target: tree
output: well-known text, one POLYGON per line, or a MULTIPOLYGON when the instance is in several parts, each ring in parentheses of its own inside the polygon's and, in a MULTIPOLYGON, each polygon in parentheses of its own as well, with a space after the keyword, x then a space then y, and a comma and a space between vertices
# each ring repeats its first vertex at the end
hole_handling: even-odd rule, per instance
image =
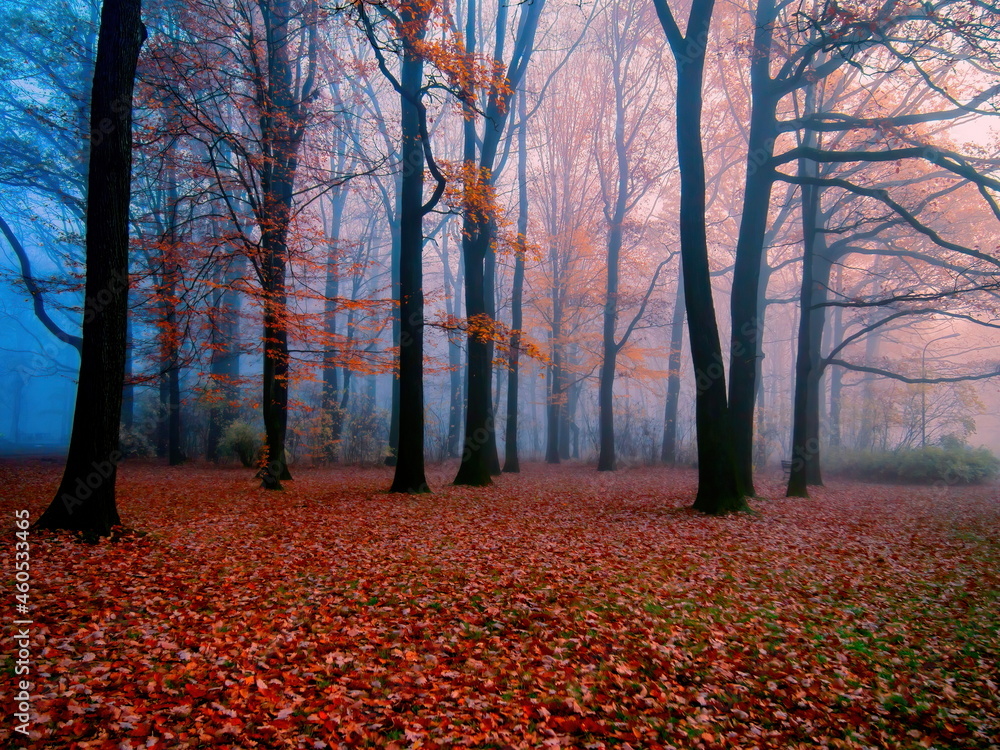
POLYGON ((393 48, 400 58, 398 79, 389 68, 380 41, 363 2, 357 4, 359 18, 378 61, 379 69, 400 97, 400 107, 402 179, 399 196, 400 227, 399 262, 399 301, 400 343, 398 359, 399 404, 399 438, 392 492, 424 493, 429 491, 424 472, 424 398, 423 375, 424 318, 423 273, 424 216, 432 210, 443 194, 446 182, 433 157, 428 129, 427 111, 423 98, 427 91, 424 79, 425 38, 434 5, 404 0, 395 11, 381 5, 375 6, 391 26, 395 41, 393 48), (425 167, 429 169, 435 181, 433 193, 425 203, 423 197, 425 167))
POLYGON ((115 495, 120 417, 124 381, 128 294, 128 217, 131 187, 132 103, 138 55, 147 33, 141 19, 141 0, 105 0, 102 10, 91 102, 90 131, 92 135, 88 174, 86 220, 86 302, 82 334, 81 363, 71 439, 64 475, 52 502, 36 524, 38 528, 81 530, 94 535, 108 535, 120 522, 115 495))
POLYGON ((595 129, 595 163, 600 181, 604 216, 607 227, 605 300, 603 314, 602 349, 599 389, 599 443, 598 472, 615 469, 614 386, 618 356, 643 316, 663 264, 658 266, 633 318, 619 338, 618 320, 622 307, 621 264, 630 214, 658 181, 661 172, 657 162, 662 163, 656 129, 648 123, 660 121, 653 102, 663 93, 658 90, 663 65, 658 54, 648 54, 645 43, 650 33, 650 20, 637 3, 613 5, 603 31, 603 49, 610 63, 609 91, 602 86, 598 87, 596 109, 598 118, 595 129), (611 125, 610 138, 603 133, 605 121, 611 125))
POLYGON ((683 337, 684 311, 685 305, 683 279, 681 274, 679 274, 671 327, 670 348, 668 359, 668 378, 661 452, 661 461, 666 464, 675 464, 677 460, 677 423, 681 381, 681 361, 683 337))
MULTIPOLYGON (((764 323, 762 268, 766 265, 765 238, 776 166, 799 158, 799 154, 774 156, 776 142, 781 134, 804 129, 831 132, 866 124, 876 130, 938 120, 979 110, 1000 91, 995 85, 964 101, 950 90, 967 88, 959 82, 970 69, 991 70, 999 15, 994 7, 977 2, 875 3, 855 7, 826 2, 803 14, 797 6, 764 0, 757 4, 750 70, 752 104, 744 195, 733 280, 731 310, 730 385, 729 397, 736 459, 741 484, 752 494, 754 408, 764 323), (933 109, 869 121, 836 113, 808 113, 804 116, 778 120, 780 102, 850 67, 864 68, 867 75, 885 85, 895 84, 903 76, 913 75, 925 98, 929 92, 951 110, 933 109), (779 45, 773 42, 779 28, 786 34, 779 45), (797 14, 781 24, 781 12, 797 14), (971 61, 968 68, 958 62, 971 61)), ((870 79, 867 90, 876 88, 870 79)))
POLYGON ((518 194, 517 241, 515 253, 515 265, 512 285, 511 316, 511 333, 509 347, 506 417, 504 473, 520 473, 518 442, 518 413, 519 407, 520 353, 522 341, 524 280, 529 213, 527 175, 527 118, 526 93, 522 87, 518 96, 520 126, 518 130, 518 169, 517 174, 518 194))
MULTIPOLYGON (((477 139, 473 121, 467 120, 465 132, 464 173, 467 195, 463 229, 463 247, 466 313, 469 321, 468 350, 468 383, 464 445, 461 463, 454 483, 460 485, 484 486, 492 483, 491 476, 499 468, 495 442, 495 425, 491 405, 492 383, 492 331, 495 315, 493 273, 497 222, 494 207, 472 208, 484 200, 490 202, 497 175, 495 170, 498 151, 506 128, 513 91, 519 86, 528 67, 534 47, 534 39, 545 0, 536 0, 520 7, 520 17, 510 59, 504 75, 488 87, 484 112, 484 127, 477 159, 475 149, 477 139)), ((492 57, 496 67, 502 66, 507 29, 507 3, 499 2, 496 24, 497 34, 492 57)), ((475 0, 469 0, 466 40, 468 54, 475 54, 475 0)), ((467 103, 467 118, 473 113, 467 103)))
POLYGON ((718 328, 712 297, 705 222, 705 169, 701 136, 702 90, 705 55, 715 0, 693 0, 686 30, 681 33, 667 0, 653 0, 675 61, 677 80, 677 145, 681 178, 680 235, 684 290, 692 359, 696 381, 696 418, 699 482, 694 508, 710 514, 721 514, 746 509, 745 489, 739 481, 731 439, 730 420, 718 328))

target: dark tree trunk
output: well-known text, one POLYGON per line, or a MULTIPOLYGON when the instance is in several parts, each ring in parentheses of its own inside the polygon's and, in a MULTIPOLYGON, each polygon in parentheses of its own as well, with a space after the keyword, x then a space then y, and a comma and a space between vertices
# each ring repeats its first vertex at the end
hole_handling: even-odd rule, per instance
MULTIPOLYGON (((403 198, 402 193, 402 181, 397 186, 397 197, 396 210, 390 227, 392 236, 390 270, 391 275, 393 307, 392 314, 392 343, 394 349, 399 350, 401 343, 401 329, 400 312, 401 298, 400 289, 401 219, 403 198)), ((386 466, 395 466, 397 461, 399 437, 400 413, 400 384, 397 372, 391 383, 391 399, 388 450, 385 460, 386 466)))
POLYGON ((423 78, 423 61, 410 41, 404 41, 400 71, 401 99, 401 156, 404 166, 400 191, 400 263, 399 306, 400 340, 398 374, 399 396, 399 429, 395 473, 390 492, 429 493, 424 467, 423 319, 422 259, 423 239, 423 193, 425 160, 420 111, 417 105, 423 78))
MULTIPOLYGON (((841 411, 843 380, 843 368, 834 366, 830 373, 830 397, 829 412, 830 418, 829 422, 830 426, 829 442, 831 447, 841 447, 841 411)), ((833 346, 837 346, 843 339, 844 334, 843 315, 843 307, 836 307, 834 314, 834 325, 833 346)), ((840 282, 841 272, 838 268, 838 282, 840 282)), ((840 289, 842 284, 838 283, 838 289, 840 289)))
POLYGON ((186 458, 182 446, 181 408, 180 389, 180 368, 175 358, 175 365, 171 367, 167 374, 169 399, 168 404, 169 411, 168 430, 168 462, 172 467, 184 462, 186 458))
MULTIPOLYGON (((305 109, 312 93, 308 81, 298 93, 290 60, 291 33, 288 25, 294 13, 289 0, 272 0, 266 7, 262 5, 267 33, 267 95, 261 117, 261 134, 264 151, 268 157, 262 168, 261 183, 263 202, 259 215, 263 256, 260 273, 262 282, 264 355, 262 381, 262 413, 266 436, 267 465, 261 471, 263 489, 282 490, 281 481, 291 479, 285 445, 287 432, 289 389, 288 317, 286 279, 288 256, 288 232, 291 219, 299 147, 303 136, 305 109)), ((315 44, 310 46, 311 64, 315 63, 315 44)), ((315 34, 315 20, 309 34, 315 34)))
POLYGON ((156 458, 166 458, 169 452, 169 384, 166 372, 160 372, 158 379, 158 405, 156 427, 156 458))
MULTIPOLYGON (((471 322, 468 340, 468 384, 464 443, 461 462, 454 484, 484 486, 492 483, 491 477, 501 473, 495 438, 496 421, 492 403, 493 340, 482 328, 495 322, 494 274, 495 260, 493 244, 497 231, 495 217, 478 212, 475 216, 467 212, 463 224, 463 255, 465 262, 466 296, 466 314, 471 322)), ((478 162, 476 156, 475 121, 467 116, 463 159, 475 190, 492 189, 496 177, 494 168, 499 146, 506 127, 512 89, 491 88, 488 97, 478 162)), ((539 15, 545 3, 540 0, 524 6, 505 81, 511 87, 518 87, 530 59, 539 15)), ((504 60, 508 5, 500 2, 495 23, 496 35, 493 58, 498 61, 504 60)), ((467 54, 476 55, 476 2, 469 0, 465 38, 467 54)))
POLYGON ((699 486, 693 508, 711 514, 719 514, 746 509, 745 495, 736 470, 721 348, 712 295, 705 221, 705 173, 701 134, 702 91, 705 47, 702 41, 708 39, 714 0, 693 0, 686 32, 682 37, 664 0, 656 0, 656 7, 677 63, 677 144, 681 181, 680 214, 680 239, 690 344, 696 383, 696 419, 698 454, 699 486))
POLYGON ((818 462, 818 444, 809 441, 809 416, 810 382, 814 377, 811 340, 813 328, 810 312, 813 304, 814 270, 813 245, 816 233, 816 199, 817 188, 812 185, 802 185, 802 209, 804 233, 802 278, 800 296, 800 310, 793 405, 792 446, 791 467, 786 496, 807 498, 811 463, 818 462))
POLYGON ((568 349, 564 354, 566 365, 563 369, 564 388, 559 410, 559 443, 558 447, 560 458, 568 461, 572 456, 572 443, 575 425, 574 420, 580 389, 579 381, 567 383, 566 378, 567 372, 571 371, 576 364, 572 349, 568 349))
POLYGON ((565 459, 580 459, 579 444, 580 429, 576 421, 576 417, 582 390, 582 382, 577 380, 568 390, 567 407, 565 411, 565 430, 563 434, 565 438, 565 444, 559 447, 565 459))
POLYGON ((661 450, 661 461, 666 464, 675 464, 677 460, 677 423, 681 378, 681 365, 683 338, 684 310, 685 305, 683 279, 683 272, 678 275, 678 285, 671 327, 671 340, 668 367, 667 393, 665 407, 663 438, 661 450))
POLYGON ((176 260, 177 246, 176 227, 178 198, 173 170, 168 170, 168 188, 167 227, 160 263, 160 272, 157 292, 160 299, 162 319, 161 341, 160 412, 160 455, 168 458, 169 466, 179 465, 184 459, 180 443, 181 438, 180 387, 180 334, 177 307, 177 290, 181 270, 176 260))
POLYGON ((449 458, 458 458, 464 399, 464 375, 462 366, 461 349, 453 336, 449 335, 448 349, 449 359, 449 383, 450 389, 449 400, 449 420, 447 440, 447 454, 449 458))
MULTIPOLYGON (((619 260, 622 242, 622 222, 618 220, 612 223, 609 229, 607 253, 607 276, 606 295, 603 316, 602 357, 599 385, 599 444, 598 471, 613 471, 616 467, 614 421, 614 384, 616 364, 619 348, 616 338, 618 311, 619 273, 619 260)), ((620 185, 619 203, 622 209, 620 218, 624 219, 624 191, 620 185)), ((616 211, 615 219, 619 219, 619 212, 616 211)))
POLYGON ((547 464, 558 464, 561 460, 559 451, 560 413, 563 398, 561 360, 557 348, 550 364, 548 374, 546 414, 546 449, 545 458, 547 464))
MULTIPOLYGON (((491 476, 499 476, 502 472, 496 438, 496 414, 499 407, 499 392, 495 392, 493 382, 494 375, 495 341, 491 336, 487 341, 488 351, 487 373, 489 380, 486 393, 493 395, 497 401, 489 400, 489 411, 486 423, 488 433, 485 454, 491 476)), ((489 245, 484 258, 484 290, 486 306, 486 314, 491 321, 496 321, 496 257, 493 245, 497 233, 495 222, 490 221, 488 231, 489 245)), ((497 383, 497 390, 501 386, 497 383)))
MULTIPOLYGON (((825 253, 825 241, 822 235, 821 187, 805 184, 801 186, 802 205, 803 245, 802 279, 799 308, 799 324, 793 405, 793 429, 791 467, 787 495, 793 497, 808 497, 807 485, 822 485, 820 469, 819 416, 820 352, 826 308, 817 308, 825 299, 831 272, 831 264, 825 253)), ((799 160, 799 174, 808 177, 817 177, 818 165, 813 160, 799 160)), ((816 88, 810 85, 806 90, 805 110, 811 113, 816 111, 816 88)), ((816 146, 817 134, 809 132, 803 142, 805 146, 816 146)))
POLYGON ((479 253, 492 252, 489 247, 483 248, 482 235, 478 235, 475 241, 466 246, 465 260, 465 290, 466 314, 471 323, 467 340, 468 362, 468 387, 466 407, 465 434, 461 463, 454 484, 477 486, 491 485, 491 462, 488 455, 490 447, 491 377, 492 364, 487 331, 479 331, 475 324, 478 320, 481 326, 487 315, 485 297, 485 256, 479 253))
POLYGON ((546 417, 546 462, 550 464, 560 464, 560 413, 564 406, 564 387, 562 325, 562 289, 557 245, 552 241, 550 245, 550 260, 552 276, 552 311, 550 337, 551 345, 551 358, 548 370, 546 417))
POLYGON ((325 437, 324 452, 327 461, 337 461, 341 429, 344 415, 339 403, 341 397, 338 377, 337 348, 334 343, 337 335, 337 300, 339 296, 340 272, 340 231, 348 190, 343 186, 337 186, 331 193, 331 215, 329 235, 330 250, 327 263, 324 310, 324 334, 327 340, 323 358, 323 382, 321 406, 323 424, 328 427, 328 433, 325 437))
MULTIPOLYGON (((448 431, 446 441, 446 455, 450 458, 458 458, 464 399, 463 394, 464 372, 462 366, 461 349, 456 331, 448 331, 449 392, 449 412, 448 431)), ((441 244, 441 254, 445 287, 445 305, 448 316, 453 319, 461 318, 461 305, 459 291, 462 287, 462 270, 461 251, 458 255, 459 263, 457 273, 453 276, 451 272, 449 248, 449 237, 446 231, 441 244)))
POLYGON ((763 307, 759 304, 761 267, 766 264, 765 241, 773 180, 773 171, 770 164, 777 132, 775 113, 778 99, 769 71, 775 14, 775 0, 760 0, 756 10, 754 45, 750 74, 752 103, 746 174, 742 216, 737 243, 731 301, 731 334, 729 384, 729 408, 737 476, 743 491, 748 495, 754 495, 753 473, 754 412, 757 389, 756 382, 763 335, 763 307))
POLYGON ((526 94, 522 88, 518 96, 520 127, 518 134, 518 216, 517 224, 518 241, 512 285, 512 331, 510 343, 509 372, 508 377, 504 472, 516 473, 520 472, 518 442, 518 422, 521 331, 523 324, 523 294, 528 222, 527 159, 527 121, 526 94))
MULTIPOLYGON (((826 291, 830 282, 832 263, 826 255, 826 243, 821 232, 817 232, 814 236, 812 253, 813 257, 812 277, 811 308, 808 312, 810 328, 809 343, 810 376, 808 382, 808 389, 805 445, 813 447, 811 458, 806 462, 807 484, 811 486, 822 486, 820 429, 822 424, 821 411, 823 400, 823 374, 821 346, 825 327, 826 308, 821 306, 827 299, 826 291)), ((820 216, 820 203, 821 189, 813 188, 816 216, 820 216)), ((803 309, 800 314, 807 312, 803 309)))
POLYGON ((132 154, 132 100, 137 59, 147 34, 141 20, 141 0, 105 0, 102 10, 91 102, 91 138, 86 217, 86 262, 85 301, 80 372, 71 438, 64 474, 53 501, 37 522, 39 528, 80 530, 93 535, 107 535, 120 521, 115 498, 116 469, 120 456, 118 448, 125 367, 128 302, 128 227, 132 154))

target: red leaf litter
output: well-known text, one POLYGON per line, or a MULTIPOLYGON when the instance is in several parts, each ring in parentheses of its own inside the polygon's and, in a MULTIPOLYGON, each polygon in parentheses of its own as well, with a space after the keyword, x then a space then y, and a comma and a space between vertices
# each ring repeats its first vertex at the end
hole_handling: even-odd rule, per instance
MULTIPOLYGON (((284 493, 261 492, 245 470, 126 463, 119 479, 119 508, 129 532, 91 546, 62 533, 31 532, 30 741, 15 730, 16 646, 8 637, 0 683, 5 706, 0 746, 42 748, 502 748, 999 748, 999 487, 908 487, 838 484, 815 490, 810 500, 784 499, 779 481, 762 479, 754 513, 714 519, 689 510, 697 479, 691 471, 636 468, 601 474, 585 466, 531 467, 486 489, 450 487, 451 465, 430 470, 435 495, 389 495, 386 469, 300 469, 284 493)), ((59 481, 58 466, 8 462, 0 466, 5 518, 24 507, 37 519, 59 481)), ((14 592, 13 521, 4 528, 7 591, 14 592)))

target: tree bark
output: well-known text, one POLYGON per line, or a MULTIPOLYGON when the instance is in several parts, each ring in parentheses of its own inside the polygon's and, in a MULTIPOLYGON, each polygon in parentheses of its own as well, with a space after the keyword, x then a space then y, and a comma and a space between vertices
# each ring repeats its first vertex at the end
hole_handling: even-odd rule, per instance
POLYGON ((324 454, 328 461, 337 461, 344 413, 340 405, 341 395, 338 374, 337 349, 333 341, 337 335, 337 299, 340 293, 340 264, 341 260, 340 235, 342 220, 348 192, 345 186, 337 186, 332 190, 330 203, 331 213, 329 233, 330 251, 327 260, 324 309, 324 334, 327 340, 323 358, 323 385, 321 405, 323 424, 329 428, 324 443, 324 454))
MULTIPOLYGON (((399 310, 400 336, 398 373, 399 399, 399 430, 395 472, 390 492, 429 493, 424 467, 423 319, 424 314, 422 280, 423 222, 424 211, 422 207, 425 161, 420 109, 418 105, 423 78, 423 60, 410 40, 404 39, 400 68, 401 106, 401 156, 403 164, 399 206, 400 215, 399 310)), ((404 13, 404 23, 414 23, 413 12, 408 7, 404 13)))
MULTIPOLYGON (((466 314, 472 323, 468 339, 468 384, 464 443, 461 462, 455 481, 459 485, 484 486, 492 483, 491 477, 500 473, 495 434, 495 417, 492 406, 492 382, 493 340, 481 327, 495 321, 494 242, 497 228, 495 218, 487 212, 471 215, 467 212, 463 224, 463 255, 465 262, 466 314)), ((494 169, 499 146, 507 125, 509 106, 513 91, 520 83, 531 57, 539 17, 545 0, 538 0, 524 7, 506 74, 507 88, 492 86, 488 96, 478 161, 476 155, 475 122, 466 111, 464 160, 470 182, 476 190, 491 189, 496 179, 494 169)), ((495 25, 496 31, 493 60, 504 60, 508 5, 501 1, 495 25)), ((476 2, 469 0, 465 36, 467 54, 471 57, 476 53, 476 2)))
POLYGON ((53 501, 35 525, 39 528, 79 530, 94 536, 107 535, 120 522, 115 493, 121 411, 125 366, 128 301, 128 227, 132 155, 132 100, 138 55, 147 33, 141 19, 141 0, 105 0, 102 11, 91 101, 91 139, 86 216, 86 274, 80 372, 71 438, 64 474, 53 501))
POLYGON ((676 61, 677 73, 677 144, 681 182, 680 213, 680 240, 690 345, 696 382, 696 417, 699 483, 694 509, 711 514, 721 514, 746 509, 745 495, 736 470, 720 340, 712 295, 705 218, 705 172, 701 133, 702 94, 705 53, 715 0, 693 0, 685 36, 681 35, 665 0, 654 1, 676 61))
POLYGON ((681 365, 685 301, 684 297, 683 272, 679 272, 678 284, 671 328, 671 341, 668 362, 668 372, 667 393, 665 407, 663 438, 661 450, 661 463, 673 465, 677 460, 677 423, 681 378, 681 365))
MULTIPOLYGON (((792 448, 791 465, 786 496, 807 498, 811 463, 818 462, 818 443, 809 440, 809 423, 810 381, 815 377, 811 341, 813 330, 812 319, 814 279, 814 260, 813 245, 816 235, 816 205, 818 188, 812 185, 802 185, 802 211, 804 234, 800 309, 793 402, 792 448)), ((800 169, 804 171, 808 168, 803 164, 800 169)))
MULTIPOLYGON (((302 140, 307 103, 311 97, 312 74, 308 75, 300 92, 293 76, 289 47, 292 36, 288 25, 294 13, 290 0, 270 0, 260 4, 266 30, 267 68, 267 94, 261 115, 261 137, 266 160, 262 169, 261 186, 263 201, 259 217, 263 255, 260 272, 262 285, 264 358, 262 381, 262 412, 266 435, 267 464, 261 471, 263 489, 281 490, 281 481, 291 479, 285 445, 287 432, 289 389, 288 317, 286 279, 288 256, 288 234, 291 218, 299 148, 302 140)), ((310 36, 315 35, 317 4, 310 1, 302 12, 312 20, 303 20, 303 25, 311 23, 310 36)), ((316 49, 314 41, 309 48, 310 68, 316 65, 316 49)))
POLYGON ((523 324, 523 295, 528 222, 527 161, 527 111, 525 90, 521 89, 518 96, 520 127, 518 134, 518 218, 517 223, 518 241, 512 285, 512 330, 510 344, 505 443, 505 458, 503 470, 507 474, 520 472, 518 442, 518 422, 521 331, 523 324))
POLYGON ((759 301, 761 268, 766 262, 765 240, 773 181, 773 173, 770 163, 777 134, 776 109, 778 99, 769 71, 774 24, 776 12, 774 0, 760 0, 756 12, 753 56, 750 69, 751 99, 750 128, 742 215, 737 243, 731 301, 731 331, 729 383, 729 407, 738 480, 746 495, 754 496, 753 471, 754 416, 758 369, 764 326, 759 301))

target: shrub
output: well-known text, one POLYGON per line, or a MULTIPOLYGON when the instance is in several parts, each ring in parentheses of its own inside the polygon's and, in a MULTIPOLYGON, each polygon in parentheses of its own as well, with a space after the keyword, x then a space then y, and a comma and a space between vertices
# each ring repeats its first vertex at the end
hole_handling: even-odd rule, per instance
POLYGON ((219 445, 220 454, 233 456, 239 459, 242 465, 247 468, 254 467, 258 453, 262 447, 262 441, 258 433, 248 423, 240 421, 234 421, 226 427, 219 445))
POLYGON ((155 452, 155 448, 148 438, 142 433, 121 427, 119 438, 119 451, 123 458, 143 458, 152 456, 155 452))
POLYGON ((993 480, 1000 474, 1000 460, 985 448, 974 448, 953 441, 940 445, 903 449, 893 452, 876 452, 840 450, 829 452, 824 461, 824 469, 832 474, 848 475, 854 478, 873 481, 924 484, 935 482, 943 482, 949 484, 975 484, 993 480))

